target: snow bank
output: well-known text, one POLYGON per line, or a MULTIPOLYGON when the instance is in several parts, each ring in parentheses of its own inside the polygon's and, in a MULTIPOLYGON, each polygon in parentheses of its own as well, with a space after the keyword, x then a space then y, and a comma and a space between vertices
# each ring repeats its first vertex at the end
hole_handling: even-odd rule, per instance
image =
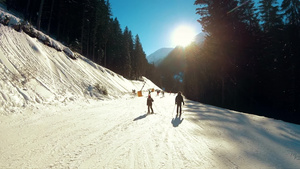
POLYGON ((0 23, 10 26, 16 25, 20 23, 21 19, 18 18, 13 15, 10 14, 3 11, 2 12, 2 8, 0 8, 0 23))
MULTIPOLYGON (((93 99, 103 100, 104 99, 116 98, 132 91, 132 89, 139 90, 143 86, 144 82, 140 81, 130 81, 119 75, 101 66, 94 63, 85 57, 73 52, 68 48, 41 32, 35 29, 27 23, 5 12, 0 9, 1 23, 9 17, 9 24, 6 26, 0 23, 0 75, 1 73, 0 85, 1 89, 0 94, 0 102, 1 106, 0 111, 3 115, 23 111, 19 108, 23 108, 37 104, 55 104, 72 102, 93 99), (17 31, 11 27, 18 24, 22 25, 22 31, 17 31)), ((151 82, 145 78, 143 79, 148 84, 144 87, 151 88, 158 88, 151 82)))
MULTIPOLYGON (((48 36, 46 35, 42 32, 35 29, 29 22, 25 21, 22 20, 6 12, 5 13, 1 7, 0 10, 0 23, 2 23, 4 25, 9 26, 13 28, 17 31, 23 31, 30 36, 38 39, 48 46, 52 47, 58 51, 62 51, 63 45, 56 41, 52 39, 48 36)), ((76 59, 74 54, 73 54, 71 50, 66 47, 63 48, 67 48, 66 51, 67 51, 66 54, 71 57, 71 58, 76 59)))

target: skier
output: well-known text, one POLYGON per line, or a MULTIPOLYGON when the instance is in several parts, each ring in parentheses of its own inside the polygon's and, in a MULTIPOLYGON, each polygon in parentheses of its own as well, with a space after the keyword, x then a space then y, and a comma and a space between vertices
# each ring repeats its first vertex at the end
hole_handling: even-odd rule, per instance
POLYGON ((184 101, 182 96, 180 91, 179 93, 178 91, 178 94, 175 99, 175 104, 177 104, 177 111, 176 118, 178 115, 178 113, 180 118, 182 113, 182 108, 181 104, 182 102, 184 106, 184 101))
POLYGON ((152 103, 154 101, 151 97, 151 95, 149 95, 147 99, 148 113, 149 115, 150 113, 150 108, 151 110, 151 114, 155 113, 153 112, 152 103))

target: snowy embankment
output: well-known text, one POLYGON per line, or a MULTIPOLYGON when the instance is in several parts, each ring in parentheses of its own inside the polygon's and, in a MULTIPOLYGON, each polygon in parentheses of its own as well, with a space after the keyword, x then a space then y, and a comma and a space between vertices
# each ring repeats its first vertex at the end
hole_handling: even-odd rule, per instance
MULTIPOLYGON (((184 112, 181 118, 175 118, 175 95, 167 93, 164 97, 153 93, 155 115, 146 115, 146 101, 147 91, 142 98, 130 94, 132 89, 140 90, 144 83, 139 81, 130 81, 115 73, 94 63, 82 56, 76 55, 78 59, 68 56, 73 53, 57 41, 50 39, 52 46, 37 38, 32 38, 22 31, 18 32, 11 28, 0 24, 0 152, 0 168, 138 168, 266 168, 299 168, 300 160, 300 126, 272 119, 232 111, 185 100, 184 112), (57 50, 57 45, 61 50, 57 50)), ((144 89, 157 88, 152 82, 144 78, 145 84, 144 89)))
MULTIPOLYGON (((36 32, 37 37, 31 37, 22 30, 18 32, 12 28, 20 23, 19 19, 0 10, 0 18, 4 23, 4 19, 9 18, 8 26, 0 25, 0 89, 0 114, 8 114, 16 112, 19 113, 23 110, 19 108, 24 108, 38 104, 53 104, 66 103, 72 101, 88 101, 88 99, 98 99, 102 100, 106 98, 115 98, 132 91, 131 89, 140 90, 144 82, 138 81, 130 81, 119 75, 109 70, 94 63, 88 59, 78 54, 74 54, 71 50, 63 45, 31 27, 30 29, 36 32), (44 39, 48 39, 45 43, 44 39)), ((152 82, 144 78, 146 84, 143 89, 153 88, 157 88, 152 82)))

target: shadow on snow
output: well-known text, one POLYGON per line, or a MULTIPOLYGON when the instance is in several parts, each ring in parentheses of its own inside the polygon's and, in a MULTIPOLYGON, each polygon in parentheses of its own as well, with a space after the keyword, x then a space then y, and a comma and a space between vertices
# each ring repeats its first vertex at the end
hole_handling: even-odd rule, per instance
POLYGON ((145 115, 142 115, 138 117, 133 120, 134 121, 140 120, 148 116, 146 115, 148 114, 143 114, 145 115))
POLYGON ((254 160, 260 161, 264 160, 265 163, 275 167, 279 163, 274 162, 273 157, 269 154, 278 154, 276 158, 279 158, 282 166, 289 166, 290 159, 282 153, 278 151, 282 149, 289 152, 293 158, 300 159, 299 153, 300 151, 300 138, 299 134, 300 132, 299 125, 288 123, 278 120, 262 117, 255 115, 251 115, 217 107, 211 105, 207 105, 192 101, 186 101, 186 107, 185 112, 189 113, 188 119, 194 122, 200 126, 200 128, 207 127, 205 131, 198 129, 194 130, 195 134, 204 136, 205 135, 210 137, 210 139, 215 137, 217 141, 221 137, 229 143, 233 144, 241 145, 238 150, 240 154, 242 154, 253 157, 254 160), (251 148, 256 150, 247 149, 247 146, 254 146, 251 148), (274 149, 274 145, 279 149, 274 149), (264 147, 263 150, 259 148, 264 147))
POLYGON ((173 118, 171 122, 173 126, 174 127, 178 127, 182 122, 184 118, 180 119, 180 117, 175 117, 177 118, 173 118))

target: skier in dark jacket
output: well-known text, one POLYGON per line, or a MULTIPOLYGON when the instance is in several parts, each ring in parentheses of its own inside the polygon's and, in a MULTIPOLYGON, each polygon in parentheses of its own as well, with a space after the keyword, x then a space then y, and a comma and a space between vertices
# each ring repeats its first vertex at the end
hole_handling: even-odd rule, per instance
POLYGON ((150 113, 150 108, 151 110, 151 114, 155 113, 153 112, 152 103, 154 101, 151 97, 151 95, 149 95, 147 99, 148 113, 149 115, 150 113))
POLYGON ((181 104, 182 102, 184 106, 184 101, 182 96, 180 91, 179 93, 178 91, 178 94, 175 99, 175 104, 177 104, 177 111, 176 118, 178 115, 178 113, 180 118, 182 113, 182 108, 181 104))

